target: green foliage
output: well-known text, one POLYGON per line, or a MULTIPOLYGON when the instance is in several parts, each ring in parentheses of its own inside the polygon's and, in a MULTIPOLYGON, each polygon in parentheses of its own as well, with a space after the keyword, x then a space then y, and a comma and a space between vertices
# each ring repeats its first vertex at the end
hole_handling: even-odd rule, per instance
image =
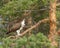
POLYGON ((1 39, 3 40, 3 43, 1 47, 6 48, 11 48, 9 47, 16 48, 22 48, 22 47, 26 48, 24 47, 29 48, 45 48, 43 47, 48 48, 50 48, 51 47, 50 42, 47 38, 47 37, 42 34, 43 33, 39 33, 35 35, 33 34, 27 38, 28 37, 23 36, 25 37, 21 37, 16 39, 5 38, 1 39))
MULTIPOLYGON (((54 3, 55 0, 52 0, 53 3, 54 3)), ((51 0, 50 0, 50 1, 51 1, 51 0)))
POLYGON ((42 1, 38 0, 28 0, 30 1, 26 0, 15 0, 11 1, 5 4, 0 10, 0 14, 3 16, 21 16, 21 15, 24 11, 23 10, 31 9, 35 4, 36 6, 35 10, 36 9, 41 8, 48 4, 48 0, 40 0, 42 1))
MULTIPOLYGON (((13 21, 18 18, 20 19, 23 14, 25 10, 32 10, 32 8, 33 7, 35 8, 33 10, 39 10, 39 11, 33 11, 35 12, 32 11, 31 17, 32 15, 33 19, 33 20, 37 21, 35 22, 39 21, 39 20, 44 18, 48 16, 48 13, 44 11, 40 11, 40 10, 40 9, 45 7, 48 3, 48 0, 28 0, 30 1, 26 0, 14 0, 10 1, 6 0, 7 2, 8 3, 4 4, 5 5, 1 7, 0 10, 0 15, 2 15, 2 17, 4 20, 8 20, 8 22, 13 21), (39 14, 39 17, 36 16, 39 14), (36 7, 34 7, 34 6, 35 6, 36 7)), ((4 3, 3 0, 2 3, 4 3)), ((6 30, 3 31, 6 32, 6 30)), ((5 23, 4 24, 5 26, 5 23)))
POLYGON ((5 16, 9 16, 9 15, 13 16, 19 14, 21 14, 21 10, 29 9, 31 5, 32 5, 38 0, 28 0, 30 1, 26 0, 18 0, 16 1, 11 1, 4 5, 4 8, 3 6, 1 10, 0 8, 0 14, 4 15, 5 16))
MULTIPOLYGON (((32 11, 32 13, 31 15, 32 17, 35 22, 38 22, 40 20, 47 17, 47 16, 50 16, 48 14, 49 13, 48 7, 49 7, 49 2, 50 0, 12 0, 12 1, 5 0, 5 1, 0 0, 0 15, 2 15, 3 18, 7 20, 8 19, 10 21, 10 20, 14 20, 16 17, 20 18, 24 12, 24 10, 31 10, 33 6, 34 7, 34 5, 36 5, 36 7, 33 10, 36 10, 36 11, 32 11), (44 9, 47 8, 46 10, 40 10, 40 9, 44 9), (7 3, 5 4, 5 1, 7 1, 7 3), (37 10, 38 10, 38 11, 37 10)), ((50 47, 53 48, 53 47, 51 47, 51 45, 50 45, 50 41, 48 41, 47 37, 45 37, 44 35, 40 33, 37 34, 37 35, 32 34, 31 36, 30 35, 28 39, 25 36, 21 38, 20 38, 13 40, 9 38, 3 38, 3 45, 0 45, 0 48, 22 48, 23 46, 27 48, 50 48, 50 47), (14 44, 13 46, 12 44, 14 44)), ((3 35, 3 31, 6 32, 5 28, 3 30, 2 27, 0 28, 0 36, 3 36, 4 37, 4 35, 3 35)), ((57 18, 58 18, 58 20, 60 20, 60 11, 57 11, 56 15, 57 14, 57 18)), ((42 25, 44 26, 46 26, 46 24, 42 24, 40 27, 43 32, 43 33, 46 33, 46 30, 42 30, 42 25)), ((54 0, 51 0, 52 2, 54 2, 54 0)), ((43 29, 45 28, 43 27, 43 29)), ((49 30, 48 28, 47 30, 49 30)), ((60 24, 59 24, 60 27, 60 24)), ((60 8, 60 7, 59 7, 60 8)), ((48 27, 48 26, 47 26, 48 27)), ((47 31, 48 32, 48 31, 47 31)))

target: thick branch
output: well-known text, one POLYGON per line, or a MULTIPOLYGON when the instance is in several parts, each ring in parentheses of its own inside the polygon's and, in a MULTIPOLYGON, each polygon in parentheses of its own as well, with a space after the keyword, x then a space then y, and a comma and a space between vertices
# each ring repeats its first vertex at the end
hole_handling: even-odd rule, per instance
POLYGON ((60 6, 60 2, 59 4, 58 2, 56 6, 60 6))
POLYGON ((46 19, 40 20, 38 23, 32 26, 22 33, 21 34, 20 36, 23 36, 24 35, 31 30, 35 28, 43 22, 47 22, 49 19, 48 18, 46 19))

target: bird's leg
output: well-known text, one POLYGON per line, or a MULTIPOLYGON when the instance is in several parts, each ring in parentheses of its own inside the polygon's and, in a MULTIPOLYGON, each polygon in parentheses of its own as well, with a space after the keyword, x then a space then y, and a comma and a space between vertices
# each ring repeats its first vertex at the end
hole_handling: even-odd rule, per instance
POLYGON ((21 34, 22 33, 20 33, 23 28, 22 26, 20 29, 16 31, 18 36, 21 34))

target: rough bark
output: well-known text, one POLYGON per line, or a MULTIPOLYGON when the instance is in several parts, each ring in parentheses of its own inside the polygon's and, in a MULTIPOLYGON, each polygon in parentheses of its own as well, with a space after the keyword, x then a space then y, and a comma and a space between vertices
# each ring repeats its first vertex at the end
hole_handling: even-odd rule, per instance
POLYGON ((57 46, 57 42, 55 41, 56 35, 56 1, 58 0, 54 0, 54 2, 50 1, 50 8, 49 12, 50 24, 50 30, 49 33, 50 31, 49 37, 48 35, 50 42, 51 40, 51 45, 53 46, 57 46))

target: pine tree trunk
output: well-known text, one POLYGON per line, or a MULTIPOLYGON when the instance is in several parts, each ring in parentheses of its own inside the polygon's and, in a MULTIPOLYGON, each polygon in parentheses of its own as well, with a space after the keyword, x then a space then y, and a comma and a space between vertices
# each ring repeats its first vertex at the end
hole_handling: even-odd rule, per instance
POLYGON ((49 12, 50 24, 50 29, 49 33, 50 31, 49 38, 50 42, 51 40, 51 45, 54 46, 55 45, 56 47, 57 43, 55 40, 56 36, 56 1, 58 0, 54 0, 52 3, 52 0, 50 2, 50 8, 49 12))

